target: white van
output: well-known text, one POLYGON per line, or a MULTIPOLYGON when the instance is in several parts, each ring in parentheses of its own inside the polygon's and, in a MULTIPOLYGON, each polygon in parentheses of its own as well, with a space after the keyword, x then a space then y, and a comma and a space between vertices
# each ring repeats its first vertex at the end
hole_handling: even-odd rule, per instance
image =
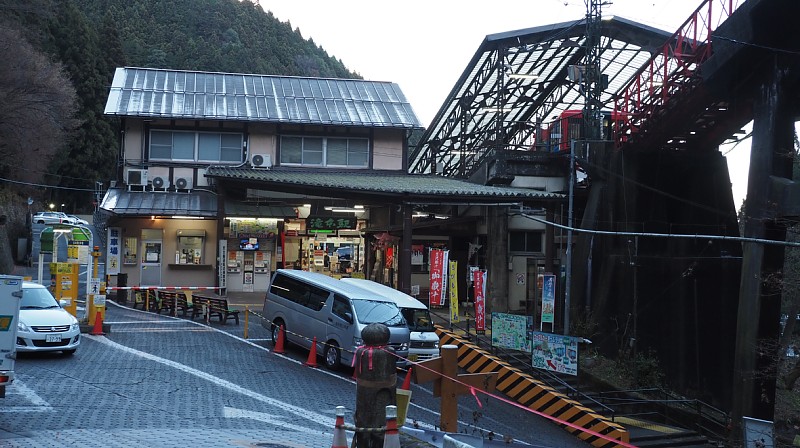
POLYGON ((410 332, 402 313, 394 302, 380 295, 322 274, 298 270, 279 269, 273 276, 265 297, 262 320, 262 325, 271 331, 273 344, 277 341, 281 325, 285 328, 285 341, 310 349, 315 336, 317 340, 317 353, 322 353, 325 366, 330 369, 336 369, 340 364, 350 366, 357 347, 364 345, 360 333, 369 323, 381 323, 387 326, 390 332, 389 344, 398 356, 397 367, 406 367, 407 361, 410 332))
POLYGON ((439 356, 439 337, 435 332, 429 310, 423 303, 411 296, 388 286, 370 280, 353 278, 342 278, 341 281, 353 284, 386 297, 394 301, 400 309, 409 327, 410 333, 409 361, 415 362, 425 360, 439 356))

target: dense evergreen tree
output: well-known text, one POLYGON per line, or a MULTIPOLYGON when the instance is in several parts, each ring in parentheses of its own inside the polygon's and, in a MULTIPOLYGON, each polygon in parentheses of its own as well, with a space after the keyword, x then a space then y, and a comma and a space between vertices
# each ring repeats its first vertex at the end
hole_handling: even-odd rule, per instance
MULTIPOLYGON (((90 208, 92 195, 80 189, 93 189, 96 181, 116 179, 119 133, 117 120, 103 115, 114 68, 124 66, 140 66, 175 69, 341 78, 360 78, 359 74, 348 71, 341 60, 333 58, 311 40, 304 39, 299 29, 293 29, 290 23, 280 21, 250 0, 17 0, 0 0, 0 13, 8 25, 25 31, 19 38, 32 44, 32 51, 43 51, 64 67, 67 78, 61 78, 64 89, 77 91, 76 115, 57 118, 57 127, 63 131, 74 127, 75 119, 80 124, 76 132, 48 147, 57 157, 41 156, 38 165, 42 172, 46 165, 51 174, 45 182, 67 188, 57 190, 49 199, 67 204, 69 211, 84 212, 90 208)), ((31 76, 20 71, 10 76, 33 81, 31 76)), ((40 83, 30 81, 30 88, 41 89, 40 83)), ((62 110, 71 110, 72 103, 64 103, 62 110)), ((20 56, 28 58, 27 52, 18 52, 20 56)), ((17 66, 10 66, 11 71, 17 70, 17 66)))

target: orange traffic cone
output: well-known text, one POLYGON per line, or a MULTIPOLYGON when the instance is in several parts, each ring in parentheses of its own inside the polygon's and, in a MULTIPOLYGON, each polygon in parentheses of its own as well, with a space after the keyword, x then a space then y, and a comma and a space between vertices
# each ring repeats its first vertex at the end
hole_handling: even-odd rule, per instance
POLYGON ((89 333, 92 335, 105 335, 105 334, 102 329, 102 313, 99 311, 97 311, 96 316, 94 321, 94 325, 92 331, 89 333))
POLYGON ((344 426, 344 422, 345 406, 336 406, 336 417, 334 433, 333 438, 332 448, 348 448, 347 445, 346 434, 344 426))
POLYGON ((401 389, 406 390, 410 390, 410 384, 412 372, 412 367, 409 367, 403 383, 401 387, 401 389))
POLYGON ((283 325, 281 325, 278 334, 277 340, 274 347, 273 352, 279 354, 283 354, 285 350, 284 349, 284 335, 285 329, 283 325))
POLYGON ((386 429, 384 439, 383 448, 401 448, 398 429, 397 426, 397 406, 390 405, 386 407, 386 429))
POLYGON ((305 363, 307 366, 316 368, 318 366, 316 361, 317 355, 316 345, 317 347, 317 341, 316 337, 314 337, 307 361, 305 363))

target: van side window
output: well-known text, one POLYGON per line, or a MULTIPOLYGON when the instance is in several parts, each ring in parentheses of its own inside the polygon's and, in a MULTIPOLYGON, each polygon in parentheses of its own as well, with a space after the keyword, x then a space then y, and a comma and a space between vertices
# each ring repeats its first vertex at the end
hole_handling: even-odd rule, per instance
POLYGON ((332 310, 333 314, 334 314, 347 321, 350 322, 352 321, 352 311, 348 300, 338 294, 334 294, 334 298, 332 310))
POLYGON ((319 288, 309 285, 303 285, 308 289, 307 302, 305 306, 315 311, 318 311, 322 309, 329 296, 329 292, 323 289, 319 288))
POLYGON ((272 283, 270 289, 271 293, 308 308, 317 311, 321 310, 327 300, 329 293, 323 289, 313 286, 307 284, 287 276, 277 275, 272 283))
POLYGON ((306 289, 302 283, 297 281, 294 279, 281 275, 277 275, 272 283, 270 290, 272 293, 288 300, 300 304, 304 304, 306 289))

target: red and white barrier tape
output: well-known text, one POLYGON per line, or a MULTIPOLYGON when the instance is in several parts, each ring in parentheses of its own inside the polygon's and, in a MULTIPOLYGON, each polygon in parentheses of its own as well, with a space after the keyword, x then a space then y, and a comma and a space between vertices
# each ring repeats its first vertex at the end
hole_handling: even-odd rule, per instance
POLYGON ((109 291, 120 290, 210 290, 223 289, 223 287, 209 287, 187 286, 148 286, 144 287, 138 286, 131 286, 129 287, 108 287, 105 289, 109 291))

